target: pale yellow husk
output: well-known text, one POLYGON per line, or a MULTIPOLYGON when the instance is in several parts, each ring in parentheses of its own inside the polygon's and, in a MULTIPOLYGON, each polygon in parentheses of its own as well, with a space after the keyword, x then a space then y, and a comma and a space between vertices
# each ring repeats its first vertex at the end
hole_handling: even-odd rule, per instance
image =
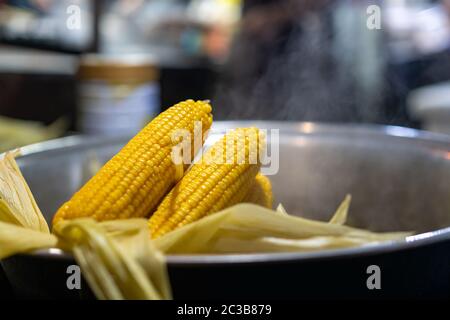
POLYGON ((57 242, 57 237, 51 234, 22 227, 10 223, 0 222, 0 260, 18 253, 26 252, 37 249, 56 247, 57 242))
POLYGON ((0 260, 18 253, 28 252, 37 249, 56 247, 73 252, 76 261, 80 266, 89 285, 99 299, 171 299, 171 294, 164 256, 153 245, 148 234, 147 219, 118 220, 98 223, 90 219, 78 219, 61 223, 54 227, 54 234, 50 234, 48 226, 31 193, 15 161, 16 153, 7 153, 4 158, 0 159, 0 260))
POLYGON ((30 229, 46 233, 50 232, 47 224, 17 164, 14 157, 18 155, 18 152, 9 152, 4 155, 0 162, 0 221, 10 223, 30 229))
POLYGON ((31 144, 51 139, 56 138, 62 135, 68 126, 67 120, 62 118, 57 120, 52 125, 46 126, 38 122, 21 120, 0 116, 0 152, 9 150, 31 144))
MULTIPOLYGON (((312 248, 318 250, 337 247, 371 244, 383 241, 391 241, 404 239, 410 232, 376 233, 341 225, 336 222, 342 222, 346 215, 346 208, 350 201, 348 196, 330 223, 311 220, 292 216, 251 204, 240 204, 227 209, 175 230, 155 240, 156 246, 165 253, 175 254, 198 253, 210 253, 231 252, 235 253, 248 252, 268 252, 273 251, 273 241, 267 246, 261 245, 267 242, 266 238, 274 238, 296 240, 301 240, 314 238, 319 239, 326 237, 327 241, 317 242, 322 245, 309 246, 308 250, 312 248), (244 246, 236 245, 244 241, 248 242, 244 246)), ((301 252, 305 246, 303 241, 295 246, 295 241, 291 241, 284 247, 290 252, 294 246, 301 252)), ((283 242, 277 242, 276 251, 283 251, 283 242)))
POLYGON ((346 194, 346 196, 330 220, 330 223, 333 224, 343 225, 346 223, 349 209, 351 202, 351 195, 346 194))
POLYGON ((117 300, 130 299, 145 299, 150 300, 171 299, 171 294, 164 256, 159 251, 155 249, 148 235, 147 221, 143 219, 115 220, 99 223, 90 218, 61 222, 53 230, 61 241, 60 246, 72 251, 84 274, 92 290, 99 299, 117 300))

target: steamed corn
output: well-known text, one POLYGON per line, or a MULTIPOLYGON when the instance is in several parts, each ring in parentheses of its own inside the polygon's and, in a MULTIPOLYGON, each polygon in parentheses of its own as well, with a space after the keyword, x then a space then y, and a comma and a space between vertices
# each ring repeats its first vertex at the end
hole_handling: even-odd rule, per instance
POLYGON ((203 139, 205 131, 209 129, 212 123, 211 107, 208 102, 188 100, 177 104, 162 113, 153 120, 124 147, 121 151, 102 167, 98 173, 94 176, 67 202, 58 210, 53 220, 54 225, 62 220, 84 217, 91 217, 98 221, 148 216, 164 196, 177 181, 177 166, 173 164, 171 152, 177 141, 172 141, 171 134, 177 130, 188 130, 190 134, 194 135, 195 122, 201 122, 202 134, 203 139))
POLYGON ((270 181, 268 177, 263 175, 260 173, 256 175, 256 176, 252 185, 247 194, 243 200, 243 202, 246 202, 255 204, 271 209, 273 205, 273 201, 272 186, 270 181))
POLYGON ((153 238, 158 237, 174 229, 197 220, 203 217, 238 203, 243 200, 252 186, 261 166, 260 157, 260 150, 264 147, 265 139, 257 128, 242 128, 230 132, 208 150, 199 162, 194 164, 182 179, 163 200, 156 211, 149 220, 149 227, 153 238))

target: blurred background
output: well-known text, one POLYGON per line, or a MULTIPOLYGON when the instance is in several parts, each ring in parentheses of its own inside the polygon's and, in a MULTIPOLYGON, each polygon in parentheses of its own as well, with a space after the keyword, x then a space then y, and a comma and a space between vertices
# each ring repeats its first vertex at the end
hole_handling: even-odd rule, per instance
POLYGON ((0 151, 35 142, 77 132, 92 134, 133 134, 156 114, 178 101, 189 98, 212 100, 216 120, 252 119, 349 123, 368 123, 397 125, 450 133, 450 0, 358 0, 96 0, 0 0, 0 151))

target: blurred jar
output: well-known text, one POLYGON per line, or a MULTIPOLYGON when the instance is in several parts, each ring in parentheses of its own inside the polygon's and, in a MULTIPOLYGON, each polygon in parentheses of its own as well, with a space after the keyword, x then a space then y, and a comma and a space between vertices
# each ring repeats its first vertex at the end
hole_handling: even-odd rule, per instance
POLYGON ((411 91, 408 97, 408 104, 409 110, 412 116, 418 119, 422 122, 423 129, 440 133, 450 134, 450 81, 444 82, 422 87, 411 91))
POLYGON ((87 55, 81 58, 78 74, 79 81, 78 90, 78 105, 79 111, 78 128, 82 133, 115 135, 136 133, 153 117, 160 112, 158 72, 157 68, 150 58, 139 56, 124 56, 116 57, 97 55, 87 55))

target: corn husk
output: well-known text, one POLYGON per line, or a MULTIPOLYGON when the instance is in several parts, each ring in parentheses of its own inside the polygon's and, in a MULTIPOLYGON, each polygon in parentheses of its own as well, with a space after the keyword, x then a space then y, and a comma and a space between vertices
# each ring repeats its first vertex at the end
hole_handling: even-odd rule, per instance
POLYGON ((52 234, 25 228, 10 223, 0 222, 0 260, 16 254, 31 251, 37 249, 56 247, 57 242, 57 238, 52 234))
POLYGON ((347 220, 348 212, 351 202, 351 195, 346 194, 346 196, 330 220, 329 223, 334 224, 343 225, 345 224, 347 220))
MULTIPOLYGON (((400 240, 411 234, 406 232, 384 233, 375 233, 334 223, 321 222, 288 215, 252 204, 239 204, 175 230, 155 240, 156 246, 165 253, 176 254, 232 252, 232 253, 273 251, 273 240, 269 241, 269 246, 264 246, 268 238, 273 238, 293 240, 315 239, 315 245, 309 247, 319 250, 328 248, 370 244, 385 241, 400 240)), ((288 242, 276 242, 276 251, 291 251, 295 247, 300 251, 307 246, 305 242, 292 241, 288 242)), ((336 214, 340 218, 333 221, 341 221, 350 198, 347 198, 342 207, 336 214)))
POLYGON ((283 215, 288 215, 288 214, 283 205, 280 203, 277 207, 276 212, 283 215))
POLYGON ((120 220, 98 223, 91 219, 77 219, 75 220, 62 222, 55 226, 54 231, 61 241, 60 246, 71 250, 83 271, 83 273, 95 295, 100 299, 116 300, 131 299, 146 299, 150 300, 171 299, 171 294, 164 256, 153 246, 148 234, 147 220, 141 219, 120 220))
POLYGON ((15 158, 20 152, 8 152, 0 162, 0 221, 5 222, 24 227, 28 229, 49 233, 49 229, 47 224, 17 164, 15 158))
POLYGON ((0 259, 6 258, 17 253, 27 252, 36 249, 54 247, 57 242, 57 238, 50 234, 48 226, 15 160, 15 158, 19 153, 19 151, 6 153, 0 160, 0 259))
POLYGON ((50 234, 48 226, 34 199, 32 194, 15 161, 18 152, 6 154, 0 161, 0 259, 37 249, 56 247, 73 252, 75 259, 82 269, 83 274, 96 296, 100 299, 170 299, 171 295, 165 260, 163 254, 154 247, 149 237, 146 219, 117 220, 99 223, 89 219, 81 219, 63 222, 54 227, 54 234, 50 234))
POLYGON ((0 116, 0 152, 9 150, 31 144, 51 139, 56 138, 62 135, 68 126, 67 122, 68 121, 62 118, 57 120, 48 126, 38 122, 21 120, 0 116))
POLYGON ((220 237, 214 244, 212 251, 215 253, 253 253, 286 252, 306 252, 344 248, 367 245, 368 243, 365 239, 342 236, 318 236, 304 239, 290 239, 267 237, 262 237, 254 239, 241 239, 234 237, 220 237), (239 248, 238 252, 235 248, 239 248))

